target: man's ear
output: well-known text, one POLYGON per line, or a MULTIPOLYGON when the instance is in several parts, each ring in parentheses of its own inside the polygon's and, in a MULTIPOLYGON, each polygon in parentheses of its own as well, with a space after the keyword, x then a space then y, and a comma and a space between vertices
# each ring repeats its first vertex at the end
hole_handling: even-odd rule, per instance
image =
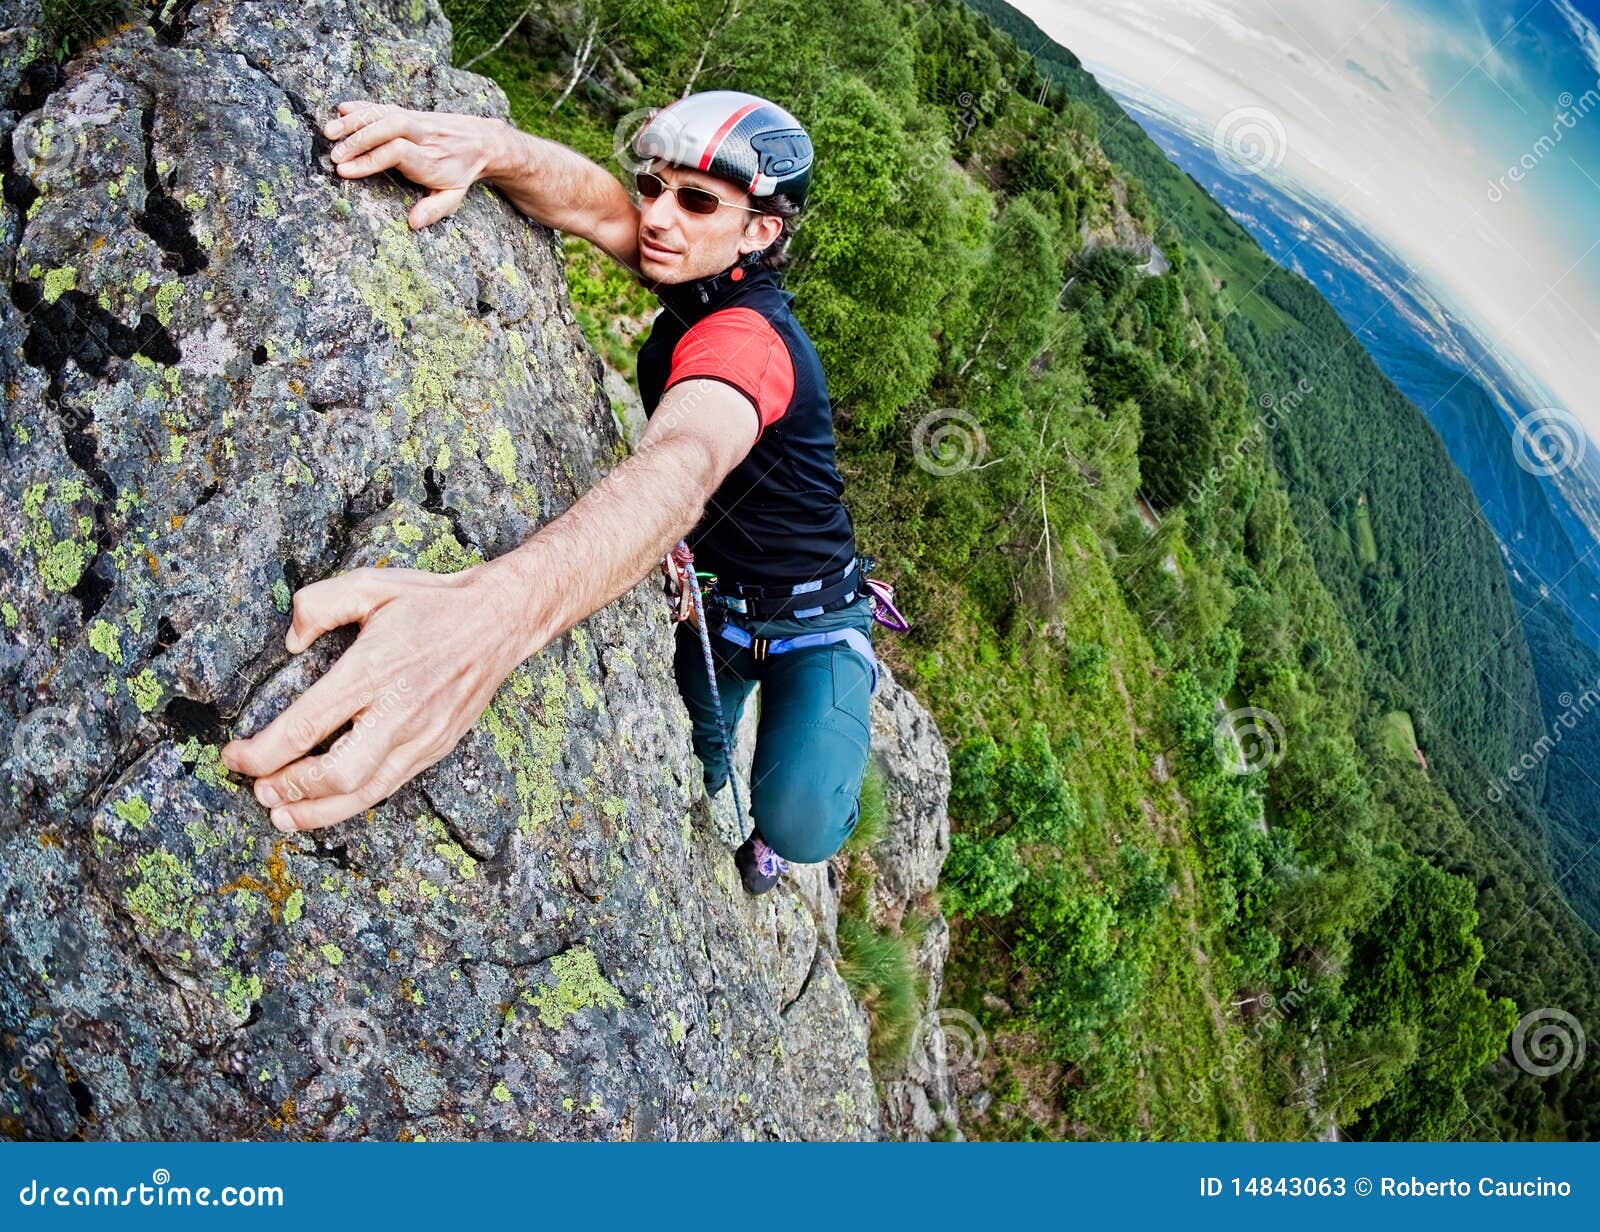
POLYGON ((782 232, 783 221, 779 216, 771 214, 751 215, 746 224, 745 239, 756 241, 749 247, 741 249, 745 252, 759 251, 768 247, 779 238, 782 232), (752 224, 756 229, 753 235, 751 230, 752 224))

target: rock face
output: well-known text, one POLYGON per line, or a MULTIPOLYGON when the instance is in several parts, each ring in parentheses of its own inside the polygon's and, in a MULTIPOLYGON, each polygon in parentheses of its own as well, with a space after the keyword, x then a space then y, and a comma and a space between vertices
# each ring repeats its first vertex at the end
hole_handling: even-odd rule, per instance
MULTIPOLYGON (((518 670, 458 751, 361 820, 286 840, 217 761, 219 744, 272 716, 335 658, 339 641, 290 662, 282 647, 291 590, 359 563, 449 569, 508 550, 571 504, 627 450, 565 296, 558 240, 480 185, 451 219, 413 234, 403 218, 417 191, 392 176, 345 182, 332 171, 319 125, 345 97, 504 117, 507 104, 494 84, 449 67, 450 31, 433 0, 177 0, 87 46, 59 71, 40 52, 38 5, 0 0, 0 277, 0 449, 0 1091, 0 1138, 851 1138, 905 1130, 881 1105, 867 1061, 867 1019, 838 974, 829 871, 809 868, 778 893, 750 900, 711 829, 670 668, 670 630, 653 580, 600 611, 518 670)), ((878 854, 906 887, 930 888, 942 853, 942 788, 934 782, 878 854)), ((943 757, 936 730, 908 695, 886 680, 875 730, 885 764, 927 767, 943 757)))
POLYGON ((969 1030, 960 1011, 940 1011, 944 963, 949 953, 949 930, 934 897, 949 846, 948 797, 951 781, 948 755, 931 717, 909 692, 897 685, 881 691, 872 710, 873 753, 883 771, 889 823, 885 837, 869 854, 877 872, 872 914, 881 924, 898 928, 911 910, 930 920, 915 955, 925 988, 920 1019, 904 1061, 877 1074, 883 1093, 883 1120, 886 1131, 898 1138, 929 1138, 957 1133, 957 1100, 948 1062, 952 1042, 959 1052, 966 1047, 969 1030))

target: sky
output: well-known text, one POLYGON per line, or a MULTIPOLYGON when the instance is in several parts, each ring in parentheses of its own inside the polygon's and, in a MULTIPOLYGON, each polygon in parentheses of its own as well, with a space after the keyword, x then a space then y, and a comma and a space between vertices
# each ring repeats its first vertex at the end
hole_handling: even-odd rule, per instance
POLYGON ((1567 410, 1600 442, 1600 93, 1600 0, 1009 0, 1059 43, 1075 52, 1107 88, 1240 141, 1262 173, 1293 184, 1353 216, 1408 263, 1429 288, 1495 345, 1507 367, 1532 378, 1534 401, 1567 410))

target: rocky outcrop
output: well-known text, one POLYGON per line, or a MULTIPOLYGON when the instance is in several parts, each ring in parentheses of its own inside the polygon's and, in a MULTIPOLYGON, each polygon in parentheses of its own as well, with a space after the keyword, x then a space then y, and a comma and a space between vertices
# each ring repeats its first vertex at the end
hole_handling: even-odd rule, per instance
POLYGON ((886 1130, 899 1138, 931 1138, 957 1133, 957 1102, 948 1059, 951 1027, 962 1031, 962 1024, 940 1009, 944 965, 949 952, 950 932, 934 897, 950 841, 947 803, 951 780, 947 752, 930 715, 909 692, 890 681, 880 693, 872 710, 873 753, 884 775, 888 823, 886 837, 868 854, 876 872, 871 914, 883 926, 900 928, 911 911, 926 920, 915 957, 924 988, 921 1012, 906 1055, 897 1065, 881 1067, 878 1075, 884 1098, 883 1117, 886 1130))
MULTIPOLYGON (((837 891, 821 867, 762 900, 746 897, 707 816, 670 667, 670 633, 652 580, 596 614, 520 668, 455 753, 360 820, 284 839, 218 762, 219 744, 272 716, 338 654, 337 638, 292 662, 282 649, 289 595, 298 586, 360 563, 448 570, 509 549, 579 498, 627 449, 566 299, 558 240, 481 186, 451 219, 413 234, 403 219, 416 191, 393 177, 347 182, 332 172, 319 124, 346 97, 503 117, 506 102, 493 83, 449 67, 449 29, 432 0, 162 2, 56 68, 42 57, 37 6, 0 0, 1 277, 0 724, 0 1136, 51 1138, 845 1138, 874 1136, 885 1125, 867 1058, 867 1021, 837 971, 837 891)), ((937 872, 937 779, 878 853, 899 887, 925 894, 937 872)), ((935 730, 908 695, 894 688, 879 698, 879 754, 917 775, 942 756, 935 730)))

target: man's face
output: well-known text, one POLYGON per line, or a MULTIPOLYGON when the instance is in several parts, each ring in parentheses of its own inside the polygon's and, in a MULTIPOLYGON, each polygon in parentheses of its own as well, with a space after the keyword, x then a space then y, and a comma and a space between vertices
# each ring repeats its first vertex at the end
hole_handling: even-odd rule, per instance
POLYGON ((705 189, 729 203, 704 216, 682 209, 674 192, 666 191, 654 199, 641 200, 638 238, 641 275, 652 281, 668 284, 686 282, 720 272, 745 253, 765 247, 777 234, 778 228, 760 221, 765 217, 732 206, 754 206, 751 196, 726 180, 656 159, 647 168, 672 186, 690 186, 705 189), (772 234, 765 237, 764 227, 771 228, 772 234))

